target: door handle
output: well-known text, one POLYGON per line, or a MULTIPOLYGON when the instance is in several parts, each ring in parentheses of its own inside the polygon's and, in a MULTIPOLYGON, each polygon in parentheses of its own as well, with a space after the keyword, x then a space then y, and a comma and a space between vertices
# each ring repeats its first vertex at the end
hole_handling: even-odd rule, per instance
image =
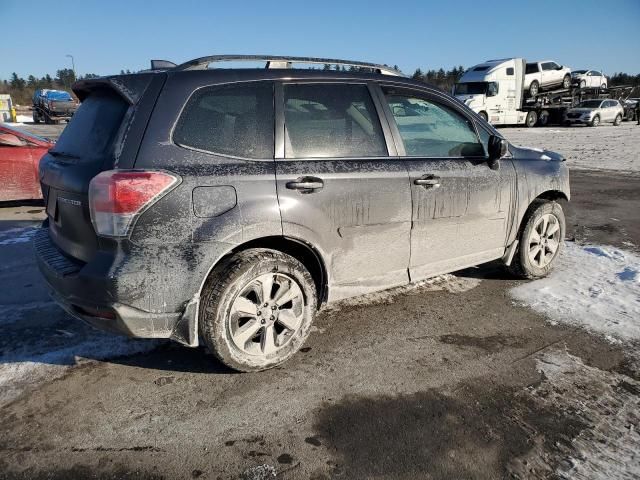
POLYGON ((414 180, 414 184, 417 185, 423 186, 426 188, 438 188, 441 186, 440 181, 440 177, 430 174, 428 174, 414 180))
POLYGON ((320 178, 314 177, 304 176, 299 178, 294 181, 288 182, 286 184, 286 189, 297 190, 303 193, 311 193, 318 190, 323 189, 324 183, 320 178))

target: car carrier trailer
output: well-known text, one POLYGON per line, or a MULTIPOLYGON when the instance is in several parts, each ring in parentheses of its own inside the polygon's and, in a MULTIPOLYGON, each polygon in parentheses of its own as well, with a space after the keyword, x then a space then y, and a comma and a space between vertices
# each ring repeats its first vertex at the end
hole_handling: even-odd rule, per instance
POLYGON ((508 59, 490 60, 472 67, 466 71, 454 87, 454 95, 474 111, 494 125, 525 125, 529 127, 562 123, 566 110, 575 106, 584 100, 602 98, 622 99, 625 89, 630 87, 615 87, 606 89, 590 87, 586 88, 574 87, 542 91, 532 96, 524 87, 525 82, 526 62, 525 58, 512 58, 508 59))

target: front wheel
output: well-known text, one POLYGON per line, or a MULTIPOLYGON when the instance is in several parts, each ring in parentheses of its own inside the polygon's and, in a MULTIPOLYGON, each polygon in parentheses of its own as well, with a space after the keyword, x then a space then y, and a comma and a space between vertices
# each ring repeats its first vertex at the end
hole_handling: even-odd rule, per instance
POLYGON ((619 126, 621 124, 622 120, 622 115, 618 114, 615 119, 613 125, 615 126, 619 126))
POLYGON ((591 127, 596 127, 598 126, 600 122, 600 118, 599 115, 596 115, 592 120, 590 124, 591 127))
POLYGON ((559 255, 563 245, 566 226, 564 213, 561 205, 554 201, 537 200, 530 208, 530 212, 526 218, 524 226, 521 230, 518 248, 509 269, 516 275, 522 278, 531 279, 544 277, 551 271, 559 255))
POLYGON ((221 362, 235 370, 247 372, 264 370, 282 364, 299 350, 308 336, 316 309, 317 297, 314 281, 305 266, 294 258, 281 252, 267 249, 250 249, 234 255, 215 268, 205 286, 200 308, 200 331, 208 347, 221 362))

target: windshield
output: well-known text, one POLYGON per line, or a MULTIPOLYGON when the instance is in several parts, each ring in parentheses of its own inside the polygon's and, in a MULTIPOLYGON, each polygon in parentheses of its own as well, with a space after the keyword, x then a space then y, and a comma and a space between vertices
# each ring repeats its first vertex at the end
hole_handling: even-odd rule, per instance
POLYGON ((576 70, 571 73, 573 74, 583 74, 587 72, 586 70, 576 70))
POLYGON ((597 100, 589 100, 583 102, 578 105, 578 108, 599 108, 602 102, 603 101, 597 100))
POLYGON ((455 89, 455 94, 458 95, 480 94, 484 94, 486 93, 488 82, 466 82, 456 84, 455 89))

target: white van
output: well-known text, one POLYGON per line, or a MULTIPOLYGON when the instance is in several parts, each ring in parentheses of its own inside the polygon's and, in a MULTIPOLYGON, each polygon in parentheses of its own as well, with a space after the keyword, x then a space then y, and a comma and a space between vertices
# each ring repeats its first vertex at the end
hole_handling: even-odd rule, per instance
POLYGON ((522 111, 524 91, 524 80, 526 60, 522 58, 511 58, 507 59, 490 60, 475 66, 466 71, 455 86, 453 94, 470 108, 494 125, 525 124, 532 120, 535 125, 538 116, 533 112, 522 111))

